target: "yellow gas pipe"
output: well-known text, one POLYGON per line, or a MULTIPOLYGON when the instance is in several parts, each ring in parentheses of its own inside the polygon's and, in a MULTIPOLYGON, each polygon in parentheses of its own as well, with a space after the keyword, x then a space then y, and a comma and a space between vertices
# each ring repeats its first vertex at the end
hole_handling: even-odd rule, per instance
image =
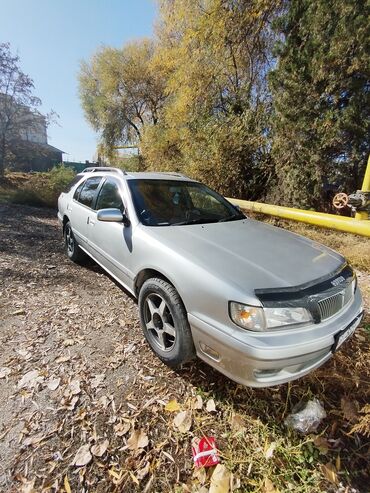
MULTIPOLYGON (((366 192, 370 192, 370 154, 369 156, 362 186, 361 191, 366 192)), ((360 211, 356 213, 355 218, 357 220, 368 220, 368 213, 365 211, 360 211)))
MULTIPOLYGON (((356 234, 368 237, 370 237, 370 223, 367 212, 358 212, 355 218, 347 217, 307 210, 304 210, 273 205, 236 199, 231 198, 230 201, 236 205, 240 206, 242 209, 246 209, 251 211, 298 221, 318 226, 356 234)), ((370 191, 370 155, 369 158, 361 191, 370 191)))

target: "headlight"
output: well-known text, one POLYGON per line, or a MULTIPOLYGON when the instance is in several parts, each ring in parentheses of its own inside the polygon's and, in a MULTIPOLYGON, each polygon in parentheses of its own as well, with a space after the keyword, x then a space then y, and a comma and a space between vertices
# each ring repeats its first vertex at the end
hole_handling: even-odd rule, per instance
POLYGON ((308 310, 302 307, 270 308, 253 307, 235 302, 230 302, 230 316, 234 323, 243 328, 255 331, 265 331, 271 329, 283 328, 287 326, 298 325, 303 325, 312 321, 312 317, 308 310))

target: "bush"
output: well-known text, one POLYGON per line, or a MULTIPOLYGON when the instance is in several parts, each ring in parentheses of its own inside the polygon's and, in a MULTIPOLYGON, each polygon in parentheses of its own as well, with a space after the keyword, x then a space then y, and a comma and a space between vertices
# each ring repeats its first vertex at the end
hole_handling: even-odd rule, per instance
POLYGON ((57 200, 59 195, 71 181, 76 174, 73 170, 60 165, 47 172, 30 174, 20 173, 12 173, 8 174, 5 181, 0 190, 0 194, 5 201, 38 207, 44 207, 57 208, 57 200))
POLYGON ((65 167, 63 164, 53 168, 48 174, 50 182, 50 187, 53 192, 58 195, 61 193, 72 180, 76 174, 73 169, 65 167))
POLYGON ((40 197, 39 193, 29 188, 25 188, 23 189, 19 189, 9 194, 8 199, 11 203, 27 205, 37 207, 46 207, 49 205, 40 197))

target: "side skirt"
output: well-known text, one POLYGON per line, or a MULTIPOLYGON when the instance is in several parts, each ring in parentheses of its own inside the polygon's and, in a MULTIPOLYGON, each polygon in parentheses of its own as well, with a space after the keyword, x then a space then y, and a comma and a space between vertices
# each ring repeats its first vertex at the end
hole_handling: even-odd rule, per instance
POLYGON ((80 248, 100 266, 113 278, 121 285, 130 293, 136 298, 135 292, 124 283, 115 275, 100 262, 89 252, 83 247, 80 244, 79 247, 80 248))

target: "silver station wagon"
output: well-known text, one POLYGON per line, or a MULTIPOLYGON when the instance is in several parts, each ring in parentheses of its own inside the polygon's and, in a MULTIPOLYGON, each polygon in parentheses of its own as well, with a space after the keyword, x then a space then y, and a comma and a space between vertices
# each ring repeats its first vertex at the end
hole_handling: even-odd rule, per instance
POLYGON ((154 353, 166 364, 176 367, 197 356, 235 381, 248 386, 263 387, 279 384, 301 377, 326 362, 359 325, 363 312, 362 299, 353 270, 341 255, 322 245, 293 233, 248 218, 235 206, 203 184, 176 173, 132 173, 113 168, 87 168, 58 199, 58 217, 63 229, 67 256, 74 262, 82 262, 88 254, 128 291, 138 298, 140 321, 146 339, 154 353))

